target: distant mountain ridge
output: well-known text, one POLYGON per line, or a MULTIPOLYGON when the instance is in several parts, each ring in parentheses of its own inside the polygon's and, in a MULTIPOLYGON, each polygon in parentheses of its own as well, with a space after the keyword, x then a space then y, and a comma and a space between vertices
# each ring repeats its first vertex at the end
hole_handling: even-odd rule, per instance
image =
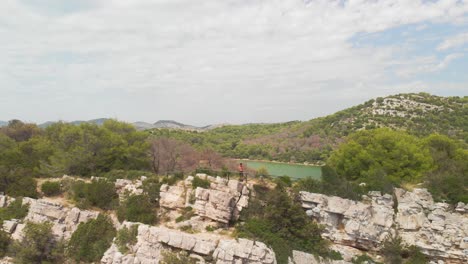
MULTIPOLYGON (((131 123, 135 128, 139 130, 154 129, 170 129, 192 131, 199 131, 199 132, 208 130, 223 126, 226 124, 209 125, 203 127, 199 127, 191 125, 184 124, 173 120, 160 120, 154 123, 150 123, 141 121, 131 123)), ((64 122, 75 125, 79 125, 83 123, 87 123, 101 125, 106 121, 111 119, 109 118, 97 118, 99 119, 85 120, 77 120, 68 122, 64 122)), ((48 121, 37 125, 42 128, 45 128, 60 121, 48 121)), ((0 121, 0 127, 8 125, 8 122, 4 121, 0 121)))

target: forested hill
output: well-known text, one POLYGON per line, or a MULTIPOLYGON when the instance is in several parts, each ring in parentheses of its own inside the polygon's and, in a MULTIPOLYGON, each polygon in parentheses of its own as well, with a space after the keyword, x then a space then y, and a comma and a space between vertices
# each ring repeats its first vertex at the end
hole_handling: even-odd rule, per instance
POLYGON ((466 141, 468 128, 468 97, 440 97, 424 93, 416 94, 401 94, 373 99, 362 104, 336 113, 322 118, 314 119, 303 124, 300 129, 305 137, 322 132, 330 135, 343 136, 358 130, 375 128, 380 127, 386 127, 405 130, 412 134, 421 135, 427 135, 433 133, 445 134, 466 141))
POLYGON ((228 157, 303 162, 323 161, 328 157, 328 153, 342 141, 344 137, 356 131, 381 127, 405 130, 412 134, 420 136, 428 135, 432 133, 440 133, 460 140, 466 143, 468 138, 468 97, 441 97, 423 93, 416 94, 399 94, 370 100, 362 104, 343 110, 331 115, 314 119, 304 122, 295 121, 291 122, 274 124, 253 124, 221 127, 206 132, 172 131, 161 129, 149 130, 155 137, 169 137, 179 139, 201 148, 210 147, 228 157))

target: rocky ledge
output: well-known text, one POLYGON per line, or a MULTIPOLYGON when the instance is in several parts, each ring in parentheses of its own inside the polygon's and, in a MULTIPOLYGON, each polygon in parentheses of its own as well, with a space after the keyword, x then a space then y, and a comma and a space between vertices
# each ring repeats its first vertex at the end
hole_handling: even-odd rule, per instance
POLYGON ((236 180, 229 180, 219 177, 208 176, 205 174, 198 174, 194 176, 210 182, 210 189, 198 187, 194 189, 192 184, 194 177, 190 176, 184 181, 174 186, 170 186, 165 184, 160 187, 160 206, 169 209, 181 209, 187 207, 192 207, 198 216, 226 224, 233 220, 238 219, 239 215, 243 208, 248 207, 249 192, 249 188, 243 183, 236 180))
POLYGON ((325 226, 324 236, 335 243, 352 247, 366 251, 377 251, 381 248, 382 243, 389 234, 399 234, 407 245, 415 245, 433 260, 442 260, 448 263, 466 263, 468 259, 468 211, 465 204, 460 203, 454 208, 445 203, 435 203, 427 189, 415 189, 411 192, 396 188, 393 196, 388 194, 382 195, 378 192, 371 192, 359 202, 332 196, 305 192, 300 193, 303 207, 308 215, 325 226))
MULTIPOLYGON (((52 233, 59 239, 69 239, 80 223, 96 218, 99 213, 95 211, 81 210, 75 207, 71 208, 42 199, 23 198, 23 204, 29 204, 29 209, 28 213, 23 221, 20 221, 15 219, 4 221, 3 226, 3 230, 11 234, 13 239, 20 240, 22 237, 22 231, 25 225, 24 223, 28 221, 36 223, 42 223, 47 222, 52 223, 52 233)), ((0 196, 0 207, 5 207, 16 199, 5 196, 0 196)))
MULTIPOLYGON (((190 253, 191 257, 198 259, 203 263, 230 264, 245 263, 268 264, 276 263, 275 255, 273 251, 263 243, 244 239, 233 239, 214 234, 188 234, 183 232, 162 227, 157 227, 139 224, 138 229, 137 242, 127 254, 122 254, 114 243, 107 251, 100 262, 107 264, 127 263, 125 264, 147 264, 158 263, 162 258, 162 253, 166 250, 184 250, 190 253)), ((124 222, 122 226, 130 226, 138 223, 124 222)))

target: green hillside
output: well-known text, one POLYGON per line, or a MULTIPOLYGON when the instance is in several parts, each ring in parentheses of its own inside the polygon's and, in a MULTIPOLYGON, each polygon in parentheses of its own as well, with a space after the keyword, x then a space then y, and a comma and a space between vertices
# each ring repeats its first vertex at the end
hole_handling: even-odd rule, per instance
POLYGON ((462 141, 466 143, 468 138, 468 97, 441 97, 423 93, 416 94, 401 94, 370 100, 362 104, 343 110, 331 115, 314 119, 304 122, 297 121, 273 124, 253 124, 221 127, 205 132, 171 131, 160 129, 149 130, 156 137, 167 137, 179 139, 189 143, 198 148, 210 147, 228 157, 300 162, 320 162, 325 160, 332 149, 342 142, 344 137, 356 131, 381 127, 388 127, 393 129, 404 130, 411 134, 423 136, 433 133, 440 133, 462 141))

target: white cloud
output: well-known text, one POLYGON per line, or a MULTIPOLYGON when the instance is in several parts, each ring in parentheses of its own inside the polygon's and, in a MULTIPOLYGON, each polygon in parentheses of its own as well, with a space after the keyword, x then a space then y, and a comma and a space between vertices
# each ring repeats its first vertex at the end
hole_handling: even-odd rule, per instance
POLYGON ((461 33, 454 36, 452 36, 443 41, 438 47, 438 50, 442 51, 445 50, 451 49, 462 46, 466 44, 468 44, 468 32, 466 33, 461 33))
MULTIPOLYGON (((6 95, 0 107, 1 119, 11 118, 5 109, 14 109, 22 117, 41 121, 58 118, 77 119, 112 116, 130 120, 142 119, 152 121, 162 118, 172 118, 187 122, 195 121, 201 123, 225 122, 274 121, 294 119, 304 119, 341 108, 357 101, 381 94, 378 86, 387 87, 389 67, 393 67, 395 51, 388 48, 355 48, 348 41, 358 33, 377 32, 403 25, 425 22, 434 23, 461 23, 468 13, 468 3, 464 1, 445 0, 441 1, 355 0, 343 1, 315 0, 311 1, 289 0, 206 0, 202 1, 182 0, 107 0, 87 1, 87 7, 61 13, 46 12, 49 0, 45 0, 42 9, 25 3, 29 1, 1 0, 0 6, 0 92, 6 95), (26 103, 43 102, 47 105, 42 113, 26 107, 21 109, 14 104, 20 96, 26 103), (337 100, 323 99, 328 96, 334 96, 337 100), (352 102, 346 100, 351 96, 356 99, 352 102)), ((395 73, 410 77, 417 72, 429 72, 444 69, 455 57, 448 57, 438 62, 434 57, 419 60, 415 70, 405 69, 395 73)), ((398 93, 399 86, 393 86, 398 93)))
POLYGON ((454 53, 450 54, 439 60, 435 56, 423 57, 412 57, 404 61, 394 62, 394 66, 396 66, 396 74, 401 77, 407 78, 412 77, 418 74, 425 73, 432 73, 439 72, 447 68, 451 62, 464 56, 464 54, 460 53, 454 53))

